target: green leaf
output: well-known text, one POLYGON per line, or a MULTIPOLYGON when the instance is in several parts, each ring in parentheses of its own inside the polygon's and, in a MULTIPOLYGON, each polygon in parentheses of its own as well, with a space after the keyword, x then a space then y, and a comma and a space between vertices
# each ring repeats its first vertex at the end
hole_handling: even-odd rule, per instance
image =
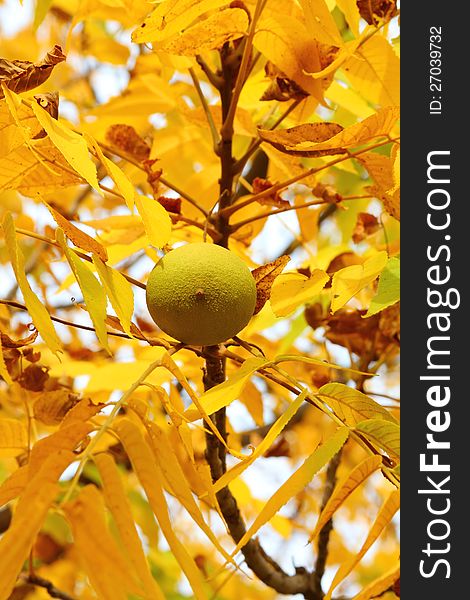
POLYGON ((376 295, 372 299, 368 310, 364 317, 369 317, 386 308, 394 304, 400 300, 400 257, 398 256, 389 259, 379 278, 378 286, 376 295))

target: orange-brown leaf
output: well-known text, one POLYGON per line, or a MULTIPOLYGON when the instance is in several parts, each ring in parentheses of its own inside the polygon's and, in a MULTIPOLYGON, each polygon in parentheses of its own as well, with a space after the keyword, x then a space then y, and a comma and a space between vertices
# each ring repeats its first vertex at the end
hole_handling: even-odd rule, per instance
POLYGON ((387 22, 397 14, 396 0, 357 0, 357 7, 362 18, 370 25, 377 25, 381 22, 387 22))
POLYGON ((256 283, 257 293, 257 299, 254 314, 257 314, 263 307, 270 297, 271 289, 273 283, 276 278, 282 271, 289 261, 291 257, 284 255, 273 261, 259 267, 253 270, 252 273, 256 283))
POLYGON ((46 205, 58 226, 61 227, 67 237, 74 245, 83 250, 97 254, 105 263, 108 258, 106 249, 100 243, 90 236, 76 227, 62 215, 48 204, 45 202, 46 205))
POLYGON ((25 338, 17 340, 13 340, 12 338, 2 331, 0 331, 1 341, 1 347, 6 348, 18 348, 26 346, 33 343, 36 339, 38 335, 38 331, 35 329, 30 335, 25 338))
POLYGON ((283 130, 264 130, 260 129, 258 132, 260 138, 282 152, 293 155, 309 157, 317 157, 326 155, 344 153, 346 150, 340 147, 336 148, 329 148, 317 150, 299 150, 291 148, 298 144, 305 142, 319 143, 328 140, 342 131, 343 127, 336 123, 322 122, 320 123, 307 123, 283 130))
MULTIPOLYGON (((58 64, 66 59, 59 45, 55 45, 47 54, 43 60, 36 63, 25 61, 15 60, 11 61, 1 58, 0 61, 0 80, 6 87, 15 92, 24 92, 32 89, 44 83, 49 77, 54 67, 58 64)), ((0 98, 3 98, 4 95, 0 88, 0 98)))
POLYGON ((137 160, 137 161, 142 162, 150 157, 150 147, 141 136, 137 133, 133 127, 125 124, 115 124, 108 128, 105 135, 107 142, 111 145, 123 151, 137 160))
MULTIPOLYGON (((264 196, 257 202, 262 205, 266 205, 275 206, 281 208, 287 208, 291 206, 289 201, 282 199, 278 191, 276 191, 268 196, 264 196)), ((255 177, 252 183, 253 193, 255 195, 266 190, 268 190, 274 185, 271 181, 259 177, 255 177)))

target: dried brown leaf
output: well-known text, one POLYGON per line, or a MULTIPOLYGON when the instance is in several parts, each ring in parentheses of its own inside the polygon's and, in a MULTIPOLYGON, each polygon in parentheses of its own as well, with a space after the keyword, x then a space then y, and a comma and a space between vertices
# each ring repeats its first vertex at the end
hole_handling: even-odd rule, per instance
POLYGON ((258 314, 270 297, 272 285, 277 276, 280 274, 290 260, 290 256, 284 255, 275 260, 259 267, 253 270, 252 273, 256 283, 257 293, 257 299, 254 314, 258 314))
POLYGON ((356 4, 359 10, 361 17, 370 25, 377 25, 383 22, 387 22, 398 13, 396 0, 357 0, 356 4))
POLYGON ((326 202, 335 204, 342 201, 342 195, 337 192, 332 186, 323 184, 319 182, 312 189, 312 193, 315 197, 322 198, 326 202))
POLYGON ((258 134, 262 140, 270 144, 280 151, 294 156, 317 157, 327 155, 345 153, 346 151, 343 147, 315 150, 295 150, 291 147, 304 142, 319 143, 328 140, 342 131, 343 127, 336 123, 322 122, 320 123, 308 123, 283 130, 267 130, 259 129, 258 134))
POLYGON ((303 90, 296 82, 290 79, 271 62, 269 60, 265 66, 265 75, 271 79, 271 83, 260 98, 260 101, 264 101, 277 100, 283 102, 293 99, 298 100, 302 99, 308 96, 308 93, 303 90))
MULTIPOLYGON (((266 205, 275 206, 281 208, 287 208, 291 206, 289 201, 282 199, 278 191, 276 191, 272 194, 261 198, 258 203, 262 205, 266 205)), ((274 185, 271 181, 259 177, 255 177, 252 183, 253 194, 257 194, 266 190, 270 189, 274 185)))
POLYGON ((105 135, 106 141, 112 146, 116 147, 137 160, 137 161, 142 162, 148 159, 150 154, 150 147, 141 136, 137 133, 133 127, 125 124, 115 124, 108 128, 105 135))
POLYGON ((105 262, 106 262, 108 258, 106 248, 93 238, 76 227, 57 211, 49 205, 45 203, 56 223, 64 232, 68 239, 70 239, 74 245, 83 250, 94 253, 105 262))
POLYGON ((1 347, 5 349, 8 348, 18 348, 26 346, 33 343, 36 339, 38 335, 38 331, 35 329, 30 335, 25 338, 17 340, 14 340, 4 332, 0 331, 1 341, 1 347))
MULTIPOLYGON (((106 315, 106 319, 105 321, 107 325, 118 331, 125 333, 121 323, 118 318, 112 315, 106 315)), ((130 326, 130 330, 133 335, 137 338, 142 340, 147 341, 147 339, 139 328, 135 324, 131 322, 130 326)))
POLYGON ((377 218, 373 215, 368 213, 360 212, 357 216, 356 224, 352 236, 352 238, 355 243, 358 243, 363 240, 368 236, 371 235, 380 229, 380 225, 377 218))
MULTIPOLYGON (((43 60, 37 63, 26 61, 15 60, 11 61, 6 59, 0 58, 0 82, 13 91, 19 93, 30 90, 44 83, 49 77, 54 67, 66 59, 59 45, 55 45, 47 54, 43 60)), ((0 88, 0 99, 5 96, 0 88)))
POLYGON ((163 196, 158 196, 157 200, 168 212, 172 213, 181 214, 182 201, 180 197, 176 198, 172 198, 163 196))

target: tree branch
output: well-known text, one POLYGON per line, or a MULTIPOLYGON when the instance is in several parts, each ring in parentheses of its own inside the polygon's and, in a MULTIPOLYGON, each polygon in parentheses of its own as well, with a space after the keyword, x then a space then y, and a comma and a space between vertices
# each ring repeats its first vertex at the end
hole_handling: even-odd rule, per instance
MULTIPOLYGON (((321 583, 325 570, 328 554, 328 547, 330 535, 333 528, 333 518, 330 518, 320 531, 317 546, 317 556, 315 564, 315 569, 312 575, 313 581, 313 586, 319 596, 323 595, 321 583)), ((337 470, 341 460, 342 450, 341 448, 331 460, 327 468, 325 486, 320 510, 320 514, 322 513, 335 488, 337 480, 337 470)))
MULTIPOLYGON (((56 241, 35 232, 26 230, 21 228, 16 228, 16 233, 24 235, 34 238, 47 243, 56 247, 60 249, 60 245, 56 241)), ((146 289, 146 285, 124 273, 121 273, 125 278, 130 283, 142 289, 146 289)), ((76 255, 85 260, 89 262, 93 262, 91 257, 83 253, 75 248, 70 248, 76 255)))
POLYGON ((275 184, 242 202, 240 202, 224 209, 223 212, 223 216, 229 216, 234 212, 254 202, 271 195, 299 181, 346 160, 356 157, 364 153, 385 145, 391 142, 396 142, 400 139, 387 139, 383 141, 354 152, 347 152, 347 154, 340 157, 319 167, 313 167, 283 182, 275 184))
POLYGON ((24 578, 24 581, 32 585, 44 588, 48 592, 49 596, 53 598, 57 598, 63 600, 75 600, 75 598, 64 592, 55 587, 52 582, 37 575, 31 574, 24 578))

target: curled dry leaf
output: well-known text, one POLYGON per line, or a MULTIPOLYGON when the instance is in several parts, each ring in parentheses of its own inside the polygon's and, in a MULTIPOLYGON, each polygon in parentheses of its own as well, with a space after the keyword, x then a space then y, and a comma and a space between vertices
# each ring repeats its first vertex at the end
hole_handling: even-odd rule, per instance
MULTIPOLYGON (((39 105, 51 115, 51 117, 57 120, 59 112, 59 96, 58 92, 50 92, 48 93, 35 95, 34 98, 39 105)), ((37 134, 32 137, 32 139, 41 139, 47 136, 46 131, 42 128, 37 134)))
POLYGON ((265 68, 265 73, 267 77, 271 79, 271 83, 260 98, 261 101, 266 101, 277 100, 283 102, 293 99, 298 100, 302 99, 308 96, 308 93, 303 90, 297 83, 288 77, 270 61, 267 61, 265 68))
MULTIPOLYGON (((19 93, 30 90, 44 83, 49 77, 54 67, 66 59, 59 45, 55 45, 47 54, 43 60, 37 63, 33 63, 29 61, 24 61, 16 60, 10 61, 6 59, 0 58, 0 82, 13 91, 19 93)), ((5 96, 0 88, 0 99, 5 96)))
POLYGON ((380 225, 377 218, 373 215, 365 212, 360 212, 357 216, 356 224, 352 236, 352 238, 355 243, 358 243, 363 240, 368 236, 371 235, 380 229, 380 225))
POLYGON ((34 97, 38 104, 51 115, 54 119, 58 120, 59 98, 59 92, 48 92, 50 93, 38 94, 34 96, 34 97))
MULTIPOLYGON (((107 325, 116 330, 124 333, 124 329, 118 318, 112 315, 106 315, 106 319, 105 321, 107 325)), ((132 322, 130 325, 130 330, 133 336, 137 338, 142 340, 147 341, 147 339, 140 329, 132 322)))
POLYGON ((143 161, 143 165, 144 169, 147 174, 147 180, 152 189, 152 192, 155 198, 159 196, 160 185, 159 181, 162 174, 162 170, 154 168, 155 165, 158 159, 148 159, 143 161))
POLYGON ((277 276, 279 275, 290 260, 290 256, 284 255, 275 260, 259 267, 253 270, 252 273, 256 283, 257 293, 257 299, 254 314, 258 314, 264 305, 269 299, 272 285, 277 276))
POLYGON ((304 142, 317 143, 323 142, 333 137, 342 131, 343 127, 336 123, 322 122, 320 123, 308 123, 283 130, 265 130, 259 129, 258 134, 260 138, 282 152, 292 155, 310 157, 315 157, 327 155, 345 153, 345 149, 341 147, 328 148, 317 150, 300 150, 294 149, 295 146, 304 142))
POLYGON ((316 197, 322 198, 326 202, 334 204, 341 202, 343 198, 332 186, 323 184, 319 182, 312 188, 312 194, 316 197))
POLYGON ((49 391, 37 392, 38 396, 33 405, 33 412, 35 419, 47 425, 58 425, 69 411, 79 402, 78 396, 65 389, 58 389, 49 391))
POLYGON ((378 25, 382 22, 387 22, 396 15, 398 14, 397 5, 396 0, 357 0, 356 4, 359 10, 361 17, 370 25, 378 25))
MULTIPOLYGON (((259 204, 264 205, 268 205, 275 206, 281 208, 285 208, 290 207, 290 203, 286 200, 282 199, 278 191, 276 191, 272 194, 264 197, 258 200, 259 204)), ((268 180, 259 177, 255 177, 252 183, 253 194, 257 194, 263 191, 270 189, 274 184, 268 180)))
POLYGON ((94 253, 98 256, 105 262, 106 262, 108 258, 106 248, 96 240, 76 227, 57 211, 45 202, 44 202, 58 226, 63 229, 64 232, 67 237, 74 245, 83 250, 94 253))
POLYGON ((168 212, 172 213, 181 214, 181 209, 182 201, 180 197, 176 198, 167 197, 163 196, 158 196, 157 200, 168 212))
POLYGON ((105 135, 106 141, 111 145, 121 150, 138 161, 142 162, 148 159, 150 154, 150 147, 144 139, 137 133, 133 127, 125 124, 115 124, 108 128, 105 135))
POLYGON ((35 329, 30 335, 25 338, 17 340, 13 340, 12 338, 2 331, 0 331, 1 343, 1 347, 5 349, 8 348, 18 348, 26 346, 33 343, 36 339, 38 335, 38 331, 35 329))

